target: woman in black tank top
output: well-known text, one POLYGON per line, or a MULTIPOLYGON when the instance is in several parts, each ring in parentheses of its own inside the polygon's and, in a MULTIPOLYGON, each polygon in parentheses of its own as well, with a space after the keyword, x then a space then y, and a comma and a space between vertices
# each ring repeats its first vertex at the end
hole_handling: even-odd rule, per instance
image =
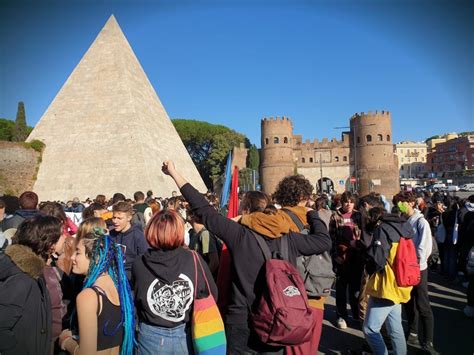
POLYGON ((132 354, 134 344, 135 316, 132 296, 124 268, 124 257, 120 246, 114 243, 105 230, 105 223, 99 218, 91 218, 85 220, 79 229, 76 239, 76 250, 72 258, 73 264, 73 273, 86 276, 83 289, 77 298, 77 315, 79 326, 79 340, 73 338, 70 330, 64 330, 60 337, 61 348, 75 355, 86 354, 100 352, 106 354, 132 354), (102 228, 94 228, 90 226, 99 226, 102 228))

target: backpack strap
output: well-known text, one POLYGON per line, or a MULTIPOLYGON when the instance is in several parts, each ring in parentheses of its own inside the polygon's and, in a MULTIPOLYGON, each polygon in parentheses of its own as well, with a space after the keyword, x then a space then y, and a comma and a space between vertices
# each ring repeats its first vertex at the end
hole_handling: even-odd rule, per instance
MULTIPOLYGON (((267 261, 272 259, 272 253, 270 249, 265 241, 263 237, 256 233, 252 230, 250 230, 257 242, 264 255, 265 261, 267 261)), ((280 249, 280 253, 282 258, 287 261, 289 260, 289 239, 288 235, 284 234, 280 239, 281 243, 280 249)))
POLYGON ((282 208, 282 211, 286 213, 292 220, 300 231, 301 231, 306 228, 305 227, 304 225, 294 212, 287 208, 282 208))
POLYGON ((289 259, 289 238, 287 234, 286 234, 281 237, 281 255, 283 258, 283 259, 288 261, 289 259))
POLYGON ((272 255, 270 250, 268 246, 262 236, 259 235, 253 231, 249 229, 252 234, 256 240, 260 248, 264 255, 265 261, 272 259, 272 255))

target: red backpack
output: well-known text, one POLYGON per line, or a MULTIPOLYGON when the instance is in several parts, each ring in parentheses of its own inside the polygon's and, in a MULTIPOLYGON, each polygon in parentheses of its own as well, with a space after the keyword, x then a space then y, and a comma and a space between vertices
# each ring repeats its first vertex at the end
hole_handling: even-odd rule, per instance
POLYGON ((264 255, 265 261, 264 268, 266 285, 259 301, 257 309, 250 314, 254 330, 262 342, 273 346, 298 345, 310 340, 315 321, 311 308, 309 306, 305 286, 298 271, 288 260, 288 235, 281 237, 281 256, 286 260, 272 259, 271 252, 263 237, 252 232, 258 244, 264 255))
POLYGON ((412 239, 400 236, 400 239, 392 267, 394 272, 396 281, 398 286, 401 287, 415 286, 419 284, 421 278, 420 267, 418 260, 414 243, 412 239))

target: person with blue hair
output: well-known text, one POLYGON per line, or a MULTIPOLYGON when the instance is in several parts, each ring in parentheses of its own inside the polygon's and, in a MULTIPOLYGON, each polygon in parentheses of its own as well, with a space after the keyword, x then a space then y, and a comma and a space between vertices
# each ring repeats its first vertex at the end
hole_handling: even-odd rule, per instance
POLYGON ((77 236, 75 253, 72 257, 73 273, 86 276, 83 287, 76 300, 76 307, 79 329, 79 337, 73 336, 70 330, 64 330, 60 337, 60 347, 73 355, 92 354, 132 354, 134 349, 135 313, 131 290, 126 276, 124 264, 124 255, 120 246, 114 242, 103 228, 95 228, 92 233, 77 236))

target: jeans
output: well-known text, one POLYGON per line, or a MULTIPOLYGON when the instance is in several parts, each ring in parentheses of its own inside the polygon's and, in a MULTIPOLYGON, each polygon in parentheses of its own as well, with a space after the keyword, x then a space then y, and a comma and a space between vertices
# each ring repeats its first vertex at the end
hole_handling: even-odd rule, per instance
POLYGON ((399 355, 406 355, 407 351, 406 342, 403 329, 401 311, 402 309, 401 304, 395 304, 391 301, 374 297, 370 297, 363 326, 364 335, 372 350, 377 355, 387 355, 389 354, 380 331, 383 324, 387 319, 387 326, 390 336, 393 348, 394 354, 399 355))
POLYGON ((185 355, 194 353, 192 343, 190 328, 183 324, 173 328, 168 328, 150 325, 140 322, 137 340, 138 345, 136 355, 145 355, 166 354, 170 355, 174 354, 185 355))
POLYGON ((360 275, 356 276, 343 274, 337 276, 336 281, 336 299, 337 315, 342 318, 347 319, 348 315, 347 310, 347 297, 346 292, 348 288, 349 294, 349 301, 352 311, 352 315, 354 319, 359 319, 359 295, 361 283, 361 279, 360 275))
POLYGON ((428 269, 426 269, 421 271, 421 282, 416 286, 414 286, 411 292, 411 297, 408 303, 404 304, 408 322, 409 332, 414 334, 418 334, 418 338, 421 344, 433 342, 434 324, 434 319, 428 295, 428 269))
POLYGON ((445 243, 444 247, 444 251, 443 270, 447 275, 450 279, 454 279, 456 276, 457 254, 458 254, 457 247, 457 246, 449 243, 445 243))

